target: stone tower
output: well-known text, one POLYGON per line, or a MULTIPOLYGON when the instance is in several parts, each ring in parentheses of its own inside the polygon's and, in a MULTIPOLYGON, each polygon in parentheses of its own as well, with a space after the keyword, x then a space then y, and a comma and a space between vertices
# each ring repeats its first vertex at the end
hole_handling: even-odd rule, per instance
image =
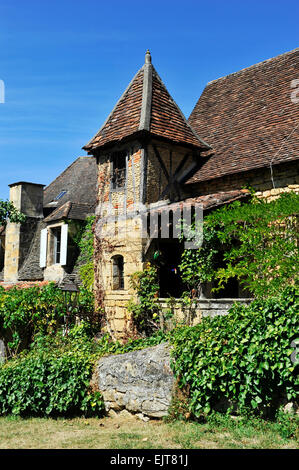
POLYGON ((151 53, 147 50, 144 65, 137 73, 98 132, 83 148, 90 154, 96 156, 98 164, 98 216, 95 231, 96 295, 103 303, 110 328, 118 338, 123 335, 129 318, 126 306, 132 295, 130 287, 130 275, 144 268, 150 243, 141 226, 140 210, 145 207, 152 207, 162 200, 165 204, 184 199, 182 184, 194 169, 199 167, 202 160, 201 151, 211 148, 196 133, 188 123, 169 93, 151 62, 151 53))

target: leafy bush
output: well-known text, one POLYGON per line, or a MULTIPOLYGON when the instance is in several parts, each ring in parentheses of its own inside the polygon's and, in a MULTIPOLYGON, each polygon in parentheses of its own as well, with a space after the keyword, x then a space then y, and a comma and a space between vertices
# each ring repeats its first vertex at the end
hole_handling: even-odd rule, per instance
POLYGON ((184 250, 180 270, 183 281, 191 288, 197 288, 199 283, 214 280, 219 284, 215 289, 221 290, 230 279, 236 279, 246 287, 256 297, 266 297, 282 291, 286 285, 291 285, 298 281, 299 264, 297 219, 299 203, 299 195, 293 192, 283 194, 277 199, 270 202, 254 198, 249 202, 243 204, 239 201, 213 211, 205 217, 203 228, 203 244, 198 250, 184 250))
POLYGON ((82 282, 85 288, 92 290, 94 282, 94 265, 93 261, 94 247, 94 237, 92 228, 95 220, 95 216, 89 216, 86 221, 83 231, 79 235, 78 239, 77 244, 80 250, 80 254, 78 260, 78 262, 80 265, 79 271, 82 282))
POLYGON ((42 353, 31 355, 8 362, 0 368, 0 414, 29 415, 49 416, 82 414, 87 415, 102 413, 103 403, 99 392, 91 393, 90 382, 93 366, 93 362, 88 356, 68 351, 60 356, 42 353))
MULTIPOLYGON (((0 331, 4 337, 8 339, 7 345, 11 356, 15 355, 21 347, 28 347, 35 334, 40 333, 47 334, 53 334, 63 325, 64 317, 67 313, 63 292, 52 283, 42 287, 35 286, 30 288, 23 289, 13 288, 6 291, 0 286, 0 331)), ((91 293, 85 289, 81 289, 78 298, 77 306, 69 313, 70 323, 75 322, 75 316, 89 320, 92 324, 94 320, 93 315, 94 310, 93 305, 93 297, 91 293)))
POLYGON ((25 221, 26 220, 26 216, 16 209, 13 203, 9 201, 4 201, 0 199, 0 225, 6 224, 8 220, 13 223, 21 223, 25 221))
POLYGON ((0 415, 45 416, 71 416, 75 415, 98 416, 103 413, 103 401, 100 393, 95 386, 91 386, 92 373, 99 358, 106 354, 120 354, 149 346, 153 346, 165 340, 165 335, 158 333, 152 337, 145 340, 130 340, 125 345, 112 342, 107 333, 97 340, 92 337, 90 325, 84 321, 79 325, 74 326, 66 337, 61 332, 53 336, 49 335, 37 334, 30 350, 22 352, 17 358, 9 360, 0 367, 0 415))
POLYGON ((157 271, 156 267, 152 265, 148 262, 144 270, 133 274, 130 280, 130 285, 135 291, 138 297, 138 301, 136 302, 132 299, 128 305, 128 309, 132 314, 134 323, 139 331, 143 331, 147 334, 151 334, 153 330, 157 330, 158 326, 157 322, 158 318, 159 307, 157 301, 159 290, 159 285, 157 271))
POLYGON ((295 365, 291 360, 292 349, 290 345, 298 329, 298 292, 293 288, 288 288, 279 297, 253 301, 249 306, 234 304, 228 315, 211 318, 204 318, 200 324, 192 328, 184 327, 172 332, 171 341, 174 345, 173 360, 173 369, 178 378, 180 387, 190 387, 190 405, 192 413, 198 417, 203 413, 208 413, 223 401, 233 406, 237 406, 239 410, 249 410, 266 413, 276 409, 283 398, 293 402, 299 398, 295 388, 299 383, 295 365))

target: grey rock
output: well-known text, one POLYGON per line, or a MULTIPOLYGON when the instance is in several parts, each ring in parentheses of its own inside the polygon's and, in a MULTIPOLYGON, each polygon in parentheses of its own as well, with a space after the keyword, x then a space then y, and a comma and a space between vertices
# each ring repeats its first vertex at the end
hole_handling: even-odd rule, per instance
POLYGON ((170 365, 170 347, 167 343, 163 343, 157 346, 135 351, 120 355, 115 355, 101 358, 98 364, 97 373, 97 377, 98 387, 103 396, 105 407, 107 411, 111 410, 118 411, 124 409, 130 412, 137 413, 153 417, 161 417, 167 415, 169 407, 171 403, 174 385, 174 377, 170 365))

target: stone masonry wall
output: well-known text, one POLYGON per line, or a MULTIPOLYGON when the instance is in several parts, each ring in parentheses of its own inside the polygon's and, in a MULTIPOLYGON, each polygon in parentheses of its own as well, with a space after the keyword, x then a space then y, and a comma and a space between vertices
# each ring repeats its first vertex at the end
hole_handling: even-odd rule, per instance
POLYGON ((167 300, 161 298, 159 301, 161 311, 160 318, 160 323, 164 324, 163 313, 169 312, 171 309, 173 316, 164 326, 167 328, 172 328, 177 323, 181 323, 193 326, 197 324, 205 317, 213 318, 220 315, 226 315, 231 307, 236 302, 246 305, 250 303, 253 299, 248 298, 228 299, 230 298, 212 299, 198 299, 189 307, 183 307, 178 298, 173 306, 165 301, 167 300))
POLYGON ((263 168, 241 173, 237 173, 229 175, 216 179, 202 182, 192 186, 191 192, 197 195, 202 195, 216 193, 221 191, 225 191, 244 188, 250 186, 259 192, 268 191, 275 189, 291 187, 295 185, 299 185, 298 161, 295 161, 273 166, 273 181, 272 181, 270 168, 263 168), (274 181, 275 188, 274 189, 273 182, 274 181))
MULTIPOLYGON (((134 218, 132 210, 134 204, 141 203, 151 203, 157 201, 161 190, 165 188, 168 182, 154 153, 153 148, 149 145, 147 151, 135 142, 122 147, 115 148, 108 153, 104 153, 98 157, 98 213, 105 217, 106 213, 105 204, 109 203, 113 209, 115 216, 126 214, 123 221, 110 221, 99 229, 102 217, 96 225, 95 233, 102 242, 102 250, 100 256, 95 255, 97 266, 96 276, 97 280, 96 285, 100 285, 103 295, 103 300, 106 316, 111 330, 116 337, 120 339, 126 336, 130 325, 130 315, 127 308, 128 301, 136 296, 130 285, 130 276, 137 271, 144 269, 143 254, 146 241, 142 236, 141 223, 140 218, 134 218), (123 188, 113 190, 110 185, 111 169, 110 154, 115 150, 123 150, 127 150, 127 160, 126 183, 123 188), (122 256, 124 261, 124 288, 117 290, 113 289, 113 257, 118 255, 122 256), (147 164, 144 162, 147 157, 147 164)), ((189 150, 177 146, 173 148, 164 144, 157 143, 158 150, 169 174, 174 171, 189 150)), ((96 292, 96 296, 100 294, 96 292)))

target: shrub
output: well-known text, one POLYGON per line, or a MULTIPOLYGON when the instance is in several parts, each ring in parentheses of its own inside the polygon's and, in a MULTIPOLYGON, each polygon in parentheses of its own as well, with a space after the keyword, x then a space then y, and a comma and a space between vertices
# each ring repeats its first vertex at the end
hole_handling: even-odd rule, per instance
POLYGON ((295 388, 299 385, 296 365, 291 360, 292 349, 291 343, 298 328, 298 292, 293 288, 288 288, 280 296, 252 302, 249 306, 235 304, 227 316, 221 316, 213 318, 204 318, 200 324, 192 328, 184 327, 172 332, 171 341, 174 345, 173 358, 173 369, 179 380, 180 387, 190 387, 190 407, 193 414, 198 417, 204 412, 208 413, 223 401, 242 410, 248 409, 255 412, 271 413, 275 411, 284 397, 291 402, 299 398, 295 388))
POLYGON ((94 265, 93 261, 94 249, 94 237, 92 228, 95 221, 95 215, 87 217, 85 225, 83 229, 79 234, 77 242, 78 247, 80 251, 78 262, 80 266, 79 271, 82 282, 85 288, 89 290, 92 290, 94 282, 94 265))
POLYGON ((40 353, 9 361, 0 368, 0 415, 10 414, 19 415, 57 416, 61 415, 66 416, 79 414, 90 415, 103 413, 103 402, 98 392, 92 393, 90 383, 93 367, 93 361, 86 355, 73 352, 67 352, 58 357, 56 355, 40 353))
POLYGON ((30 350, 22 352, 17 358, 11 359, 0 367, 0 415, 43 416, 72 416, 76 415, 93 416, 99 416, 104 412, 103 401, 101 395, 96 386, 91 386, 92 373, 100 357, 106 354, 119 354, 158 344, 165 340, 165 336, 160 332, 152 337, 145 340, 130 340, 125 345, 112 341, 107 334, 96 340, 92 336, 90 326, 86 321, 71 328, 67 337, 60 333, 52 336, 37 334, 30 350))
POLYGON ((152 265, 148 262, 144 270, 136 272, 131 276, 130 285, 135 291, 138 297, 138 301, 136 303, 132 298, 128 304, 128 309, 132 314, 133 319, 138 331, 144 332, 148 335, 159 328, 158 324, 159 318, 159 306, 157 302, 158 298, 159 288, 158 276, 156 267, 152 265))
MULTIPOLYGON (((3 336, 7 338, 7 344, 10 356, 16 355, 20 348, 27 348, 37 333, 50 334, 55 334, 62 325, 64 321, 64 317, 67 313, 63 293, 60 289, 56 288, 54 282, 42 287, 34 287, 23 289, 12 288, 6 291, 0 286, 0 331, 3 336)), ((86 318, 91 324, 95 321, 94 317, 93 298, 92 293, 82 288, 79 294, 77 307, 72 310, 69 315, 71 324, 75 321, 75 317, 86 318)))
MULTIPOLYGON (((180 269, 182 280, 191 288, 197 288, 199 283, 207 281, 216 281, 218 285, 213 290, 221 290, 230 279, 236 279, 256 297, 266 297, 282 291, 286 285, 293 285, 298 279, 299 264, 298 249, 298 231, 297 220, 299 201, 299 195, 292 192, 281 195, 278 199, 268 202, 254 198, 250 202, 242 204, 239 200, 212 212, 205 217, 203 227, 203 244, 198 250, 185 250, 183 254, 180 269)), ((200 238, 198 233, 195 229, 195 234, 200 238)))

